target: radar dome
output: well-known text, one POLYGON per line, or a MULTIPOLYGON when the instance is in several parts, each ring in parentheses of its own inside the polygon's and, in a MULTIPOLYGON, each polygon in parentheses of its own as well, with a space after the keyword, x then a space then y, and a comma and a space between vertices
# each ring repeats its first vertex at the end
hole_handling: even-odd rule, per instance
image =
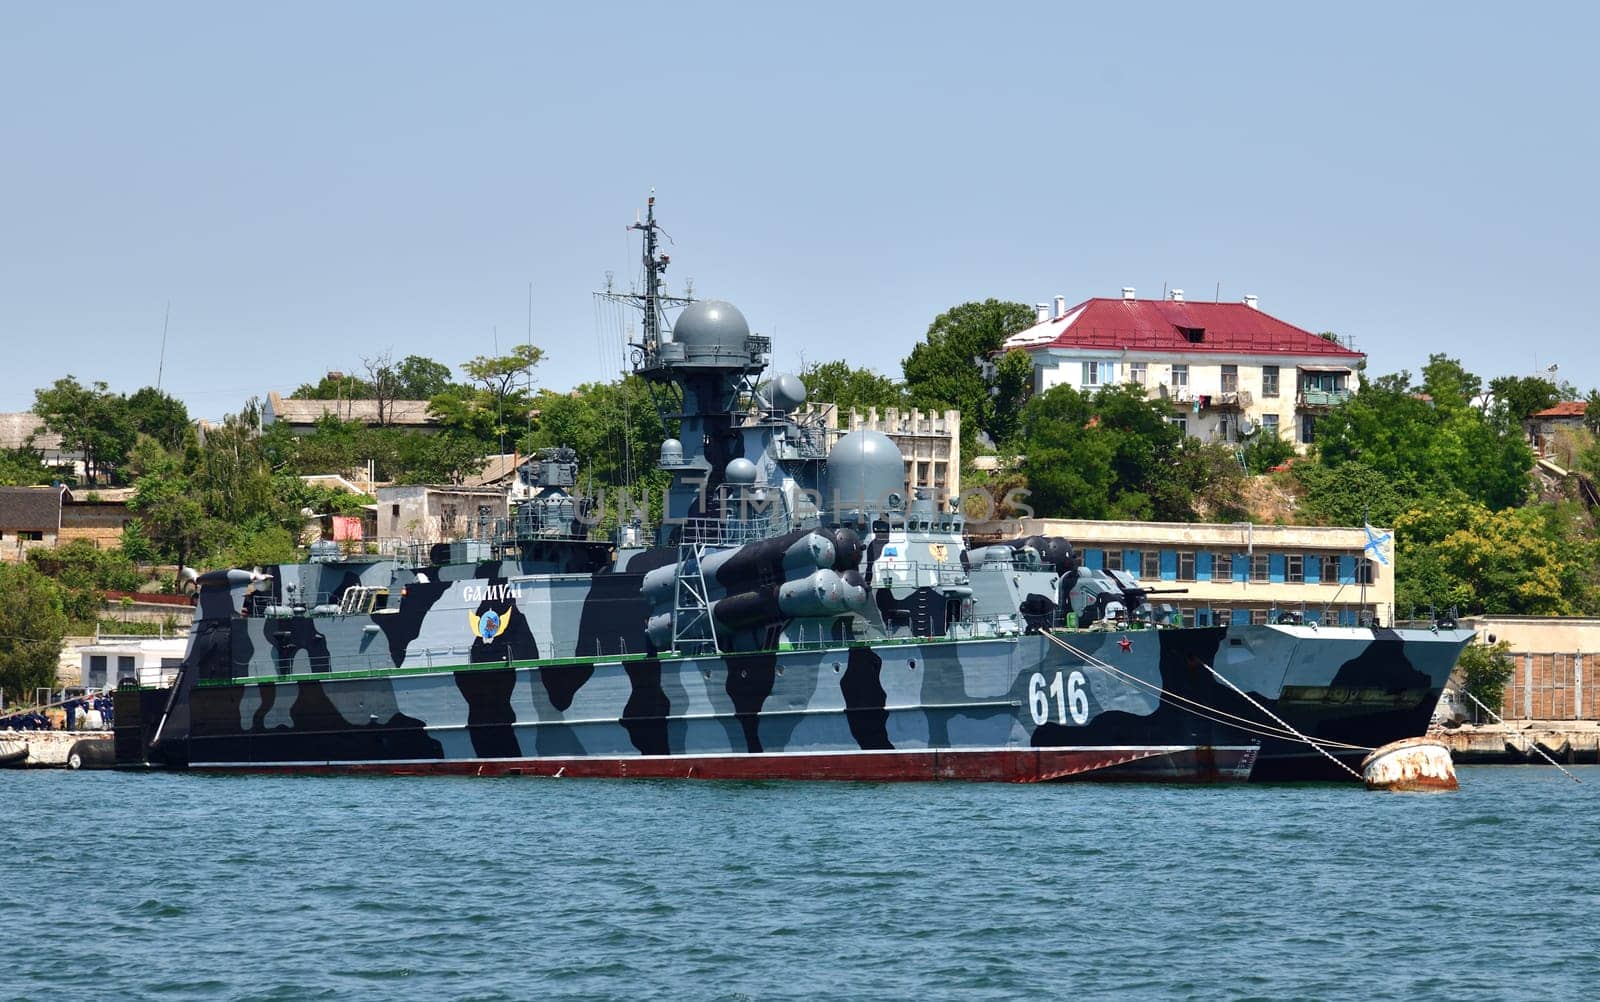
POLYGON ((750 485, 756 482, 758 471, 756 465, 747 458, 736 458, 729 462, 725 469, 725 481, 730 484, 741 485, 750 485))
POLYGON ((774 377, 764 389, 769 403, 772 410, 782 412, 794 411, 806 402, 807 388, 796 375, 785 373, 774 377))
POLYGON ((830 450, 826 470, 826 503, 832 507, 836 518, 852 512, 882 512, 901 509, 904 505, 905 473, 903 455, 888 435, 874 430, 862 429, 845 434, 830 450))
POLYGON ((742 366, 748 363, 747 340, 750 334, 748 323, 740 311, 731 304, 720 300, 702 300, 690 304, 679 315, 672 329, 673 342, 682 346, 686 362, 690 364, 728 364, 742 366))
POLYGON ((660 445, 659 464, 664 467, 678 466, 684 463, 684 453, 681 441, 675 438, 667 438, 660 445))

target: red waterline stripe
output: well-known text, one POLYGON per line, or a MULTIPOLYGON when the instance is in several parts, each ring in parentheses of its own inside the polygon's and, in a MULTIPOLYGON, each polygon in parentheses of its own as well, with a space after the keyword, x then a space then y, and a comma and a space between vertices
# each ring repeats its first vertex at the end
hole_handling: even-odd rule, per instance
POLYGON ((318 763, 207 765, 193 767, 205 771, 277 773, 514 776, 660 779, 910 781, 942 780, 1036 782, 1073 778, 1100 778, 1096 774, 1145 761, 1152 767, 1107 773, 1103 778, 1186 781, 1245 780, 1255 756, 1254 748, 1133 748, 1117 749, 1024 749, 989 751, 936 750, 913 752, 724 756, 594 757, 437 761, 318 763))

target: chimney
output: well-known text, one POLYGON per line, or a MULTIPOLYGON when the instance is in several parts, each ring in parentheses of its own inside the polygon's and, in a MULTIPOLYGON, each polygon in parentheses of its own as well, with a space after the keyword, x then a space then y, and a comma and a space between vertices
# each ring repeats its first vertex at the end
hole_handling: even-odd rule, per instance
POLYGON ((1175 288, 1170 291, 1170 297, 1171 301, 1180 303, 1184 301, 1184 290, 1175 288))
POLYGON ((1244 296, 1243 302, 1246 306, 1252 309, 1259 309, 1258 302, 1258 296, 1252 294, 1244 296))
POLYGON ((1042 323, 1047 322, 1050 318, 1050 308, 1048 304, 1042 302, 1036 304, 1036 323, 1042 323))
POLYGON ((1135 287, 1122 287, 1122 299, 1126 302, 1131 302, 1135 300, 1135 287))
POLYGON ((1054 317, 1058 319, 1065 316, 1066 308, 1066 298, 1062 295, 1056 295, 1054 298, 1054 317))

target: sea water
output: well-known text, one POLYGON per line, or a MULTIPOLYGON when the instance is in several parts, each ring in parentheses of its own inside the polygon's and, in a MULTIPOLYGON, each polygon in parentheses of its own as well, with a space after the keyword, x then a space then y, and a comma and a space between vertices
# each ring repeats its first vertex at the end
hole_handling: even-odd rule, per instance
POLYGON ((1357 785, 1213 786, 647 782, 517 778, 279 777, 0 770, 0 998, 59 999, 1047 998, 1576 998, 1600 992, 1595 920, 1600 914, 1600 768, 1577 769, 1579 786, 1549 767, 1462 768, 1459 794, 1367 793, 1357 785))

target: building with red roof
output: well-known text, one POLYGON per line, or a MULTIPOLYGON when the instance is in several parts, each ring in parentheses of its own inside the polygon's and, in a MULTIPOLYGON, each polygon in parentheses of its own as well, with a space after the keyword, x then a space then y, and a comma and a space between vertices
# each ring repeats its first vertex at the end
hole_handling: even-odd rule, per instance
POLYGON ((1171 402, 1174 420, 1189 434, 1206 440, 1239 441, 1260 434, 1286 435, 1302 447, 1315 439, 1315 419, 1356 392, 1365 355, 1342 342, 1318 335, 1261 311, 1254 295, 1239 303, 1187 302, 1179 289, 1164 300, 1140 300, 1126 287, 1121 298, 1092 298, 1071 307, 1058 295, 1054 310, 1040 303, 1037 324, 1006 339, 1003 350, 1022 349, 1033 358, 1036 393, 1064 384, 1088 391, 1130 381, 1145 387, 1150 396, 1171 402))
POLYGON ((1555 436, 1562 431, 1572 431, 1583 427, 1587 410, 1586 401, 1561 401, 1550 407, 1535 413, 1524 423, 1528 441, 1539 458, 1548 458, 1554 455, 1555 436))

